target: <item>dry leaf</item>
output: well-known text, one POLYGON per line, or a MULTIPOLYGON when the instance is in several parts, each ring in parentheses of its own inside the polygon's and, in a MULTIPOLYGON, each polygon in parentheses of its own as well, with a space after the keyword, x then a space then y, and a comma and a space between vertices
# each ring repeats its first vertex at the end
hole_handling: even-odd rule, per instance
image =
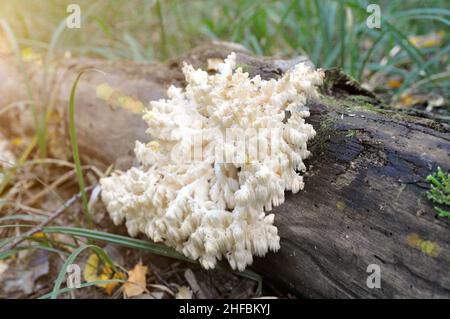
POLYGON ((443 38, 445 34, 442 30, 438 32, 433 32, 426 35, 418 36, 412 36, 408 37, 409 40, 415 47, 420 48, 429 48, 436 47, 440 45, 441 45, 443 38))
POLYGON ((38 239, 45 239, 46 237, 45 233, 41 232, 38 232, 34 234, 33 233, 32 237, 38 239))
MULTIPOLYGON (((125 274, 118 272, 114 272, 110 265, 105 265, 100 268, 100 260, 97 254, 94 253, 89 256, 84 269, 84 278, 86 282, 92 282, 104 280, 121 279, 125 279, 125 274)), ((97 287, 104 288, 107 294, 111 295, 120 282, 113 282, 109 283, 100 283, 96 284, 97 287)))
POLYGON ((400 88, 402 84, 402 80, 400 79, 392 78, 394 79, 389 79, 387 82, 387 86, 392 89, 395 89, 400 88))
POLYGON ((180 286, 179 288, 178 286, 178 291, 175 296, 176 299, 192 299, 193 295, 191 290, 188 287, 184 286, 180 286))
POLYGON ((43 284, 38 280, 41 278, 48 275, 50 268, 49 253, 48 251, 40 250, 32 251, 28 250, 28 253, 22 257, 17 257, 18 262, 13 264, 9 263, 7 268, 2 265, 3 271, 1 277, 0 292, 0 296, 7 296, 10 298, 23 298, 24 296, 35 292, 42 288, 43 284))
POLYGON ((25 47, 27 48, 22 49, 22 59, 25 63, 34 62, 41 63, 42 61, 42 59, 40 55, 31 48, 29 47, 25 47))
POLYGON ((148 267, 141 264, 143 263, 138 263, 133 269, 128 272, 128 281, 124 285, 124 292, 125 296, 129 298, 137 296, 143 294, 146 290, 146 278, 148 267))
POLYGON ((416 94, 406 91, 400 96, 400 98, 396 106, 400 108, 409 108, 415 105, 418 105, 426 102, 427 100, 427 96, 422 94, 416 94))
POLYGON ((24 143, 24 142, 23 138, 19 137, 17 137, 12 139, 11 140, 11 145, 16 146, 14 147, 19 147, 23 145, 24 143))

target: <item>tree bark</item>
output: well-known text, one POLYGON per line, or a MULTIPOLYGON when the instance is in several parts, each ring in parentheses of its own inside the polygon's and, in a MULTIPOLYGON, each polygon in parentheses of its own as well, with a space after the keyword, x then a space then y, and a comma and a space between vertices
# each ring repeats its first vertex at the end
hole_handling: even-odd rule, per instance
MULTIPOLYGON (((297 194, 288 193, 286 202, 274 210, 281 240, 281 250, 256 260, 253 268, 264 275, 267 280, 282 284, 298 295, 308 297, 346 298, 397 297, 450 297, 450 220, 436 217, 432 203, 424 196, 427 189, 426 176, 439 166, 446 170, 450 169, 450 133, 448 124, 406 115, 380 106, 376 97, 338 70, 328 70, 320 100, 310 104, 311 116, 307 121, 313 124, 318 134, 310 145, 313 155, 308 161, 309 169, 305 181, 305 189, 297 194), (372 273, 366 271, 371 264, 379 265, 381 272, 381 288, 369 288, 366 281, 372 273)), ((206 69, 208 59, 223 58, 231 51, 238 51, 238 61, 251 75, 260 74, 265 78, 278 77, 302 58, 287 61, 253 57, 241 47, 230 44, 221 44, 201 47, 175 61, 164 64, 114 62, 86 59, 61 61, 50 66, 48 73, 50 91, 42 91, 43 66, 32 64, 26 65, 33 91, 43 101, 41 105, 52 105, 60 120, 49 124, 58 127, 60 141, 67 147, 68 136, 66 123, 70 90, 77 73, 84 68, 96 68, 107 73, 88 72, 82 78, 76 93, 77 131, 83 161, 105 166, 115 162, 117 168, 125 169, 132 165, 134 142, 147 140, 145 122, 141 119, 140 110, 148 101, 164 97, 166 88, 171 84, 182 86, 184 82, 180 69, 182 60, 206 69)), ((0 107, 26 99, 24 83, 13 58, 4 54, 0 61, 0 107)), ((31 127, 27 112, 18 113, 16 108, 0 113, 1 130, 6 134, 13 135, 21 134, 24 127, 31 127)))

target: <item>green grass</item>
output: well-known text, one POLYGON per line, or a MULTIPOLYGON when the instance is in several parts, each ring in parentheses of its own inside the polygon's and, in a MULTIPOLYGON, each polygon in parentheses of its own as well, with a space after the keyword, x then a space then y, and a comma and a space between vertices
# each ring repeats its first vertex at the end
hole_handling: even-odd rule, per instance
POLYGON ((82 170, 81 163, 78 146, 75 119, 75 98, 77 86, 80 79, 83 74, 89 70, 94 71, 99 71, 94 69, 88 69, 79 73, 76 78, 73 84, 71 91, 69 103, 69 128, 72 151, 76 172, 77 181, 80 189, 83 206, 83 211, 86 219, 90 227, 93 227, 93 220, 89 210, 88 200, 87 196, 85 183, 82 170))
MULTIPOLYGON (((63 293, 74 291, 74 290, 84 288, 95 286, 103 284, 108 284, 116 282, 122 283, 126 282, 125 280, 117 279, 113 279, 109 280, 101 280, 81 283, 79 287, 77 288, 76 287, 70 288, 68 287, 59 289, 58 291, 58 295, 57 296, 63 293)), ((53 296, 53 291, 40 297, 38 298, 40 299, 54 299, 53 296)))
MULTIPOLYGON (((88 244, 93 241, 103 243, 107 243, 129 248, 147 251, 154 254, 196 264, 197 262, 186 257, 173 249, 162 244, 109 233, 101 231, 70 227, 51 226, 43 228, 43 232, 46 236, 47 240, 44 241, 36 238, 28 238, 38 244, 32 245, 22 245, 11 250, 0 253, 0 260, 10 257, 21 250, 28 249, 44 249, 51 252, 66 255, 62 250, 56 249, 51 246, 57 246, 57 244, 64 246, 68 244, 54 241, 50 239, 51 234, 55 234, 64 235, 85 240, 85 242, 82 241, 78 247, 69 246, 68 248, 73 249, 71 253, 66 259, 58 274, 52 293, 51 293, 40 298, 56 298, 60 293, 70 291, 69 288, 60 289, 67 273, 67 267, 75 262, 76 258, 85 250, 90 249, 97 253, 101 259, 114 268, 115 266, 114 262, 100 246, 88 244)), ((234 271, 232 272, 237 275, 257 282, 257 294, 261 294, 262 284, 262 277, 258 274, 250 270, 246 270, 242 272, 234 271)), ((224 271, 233 271, 228 267, 222 264, 218 264, 216 269, 224 271)), ((0 242, 0 249, 8 243, 13 237, 0 242)), ((15 218, 7 218, 0 221, 8 221, 15 218)), ((21 227, 29 227, 29 225, 21 225, 21 227)), ((2 225, 6 227, 13 227, 10 225, 2 225)))
POLYGON ((68 267, 73 264, 78 256, 85 250, 90 249, 94 251, 102 260, 106 262, 106 264, 110 265, 114 271, 116 271, 116 267, 112 260, 111 260, 107 254, 101 247, 93 245, 82 245, 73 251, 70 255, 66 260, 60 270, 58 276, 55 281, 54 287, 50 295, 50 299, 55 299, 59 296, 61 286, 66 277, 68 267))
POLYGON ((438 81, 427 80, 444 71, 449 59, 448 54, 441 54, 450 48, 449 43, 450 10, 448 2, 439 0, 420 1, 385 0, 379 1, 347 0, 343 1, 323 0, 260 1, 246 0, 221 0, 217 1, 195 0, 190 1, 172 0, 135 0, 127 1, 99 0, 94 3, 86 0, 78 0, 82 13, 82 29, 66 29, 61 32, 59 28, 66 15, 65 9, 70 0, 37 2, 29 0, 21 0, 7 3, 3 0, 4 15, 18 35, 20 44, 30 46, 41 52, 52 49, 51 57, 69 51, 76 56, 92 56, 115 60, 122 59, 144 61, 162 60, 175 57, 202 42, 209 40, 221 40, 238 42, 257 54, 281 56, 308 55, 317 66, 325 68, 339 66, 356 78, 367 81, 376 74, 403 77, 403 84, 400 88, 390 89, 397 96, 403 92, 413 83, 420 81, 421 87, 414 88, 426 91, 431 90, 448 97, 450 79, 446 76, 438 81), (431 48, 416 48, 407 38, 412 35, 423 35, 440 31, 446 32, 441 44, 431 48), (380 4, 382 17, 381 29, 368 29, 365 21, 369 15, 365 10, 370 2, 380 4), (395 47, 401 48, 396 55, 390 54, 395 47))

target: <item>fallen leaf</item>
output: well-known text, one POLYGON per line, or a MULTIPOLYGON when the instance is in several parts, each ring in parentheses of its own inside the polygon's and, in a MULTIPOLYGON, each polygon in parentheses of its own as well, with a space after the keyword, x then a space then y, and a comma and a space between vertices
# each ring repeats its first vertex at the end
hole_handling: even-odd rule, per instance
POLYGON ((32 237, 38 239, 45 239, 46 237, 45 233, 41 232, 38 232, 34 234, 33 233, 32 237))
POLYGON ((12 139, 11 140, 11 144, 16 147, 18 147, 22 146, 24 142, 22 138, 21 137, 17 137, 12 139))
POLYGON ((429 48, 436 47, 440 45, 441 45, 443 38, 445 34, 442 30, 438 32, 433 32, 425 35, 417 36, 412 36, 408 37, 409 40, 411 44, 418 48, 429 48))
POLYGON ((415 105, 418 105, 426 102, 427 100, 427 96, 422 94, 416 94, 406 91, 401 95, 396 107, 403 108, 409 108, 415 105))
POLYGON ((6 269, 4 269, 1 277, 0 292, 0 298, 7 296, 10 298, 23 298, 25 294, 26 296, 38 290, 42 287, 42 283, 39 282, 39 279, 47 275, 48 275, 50 267, 49 262, 49 251, 37 250, 35 251, 28 251, 29 253, 22 258, 18 258, 17 263, 12 264, 10 263, 6 269))
POLYGON ((400 79, 389 79, 387 82, 387 86, 390 88, 395 89, 400 88, 402 84, 402 80, 400 79))
POLYGON ((133 269, 128 272, 128 281, 124 285, 124 292, 125 296, 129 298, 141 295, 146 291, 146 278, 148 267, 141 264, 143 263, 138 263, 133 269))
POLYGON ((41 60, 41 56, 31 48, 29 47, 27 47, 23 49, 21 53, 22 53, 22 59, 25 63, 34 62, 38 62, 38 63, 42 62, 41 60))
MULTIPOLYGON (((93 253, 88 258, 84 270, 84 278, 86 282, 93 282, 106 280, 121 279, 119 280, 125 279, 125 274, 118 272, 114 272, 110 265, 104 265, 100 268, 100 259, 97 254, 93 253)), ((114 290, 120 283, 118 280, 117 282, 105 283, 97 283, 96 286, 102 288, 104 288, 107 294, 110 295, 112 294, 114 290)))
POLYGON ((176 299, 192 299, 193 295, 191 290, 188 287, 184 286, 180 286, 178 289, 178 291, 175 296, 176 299))

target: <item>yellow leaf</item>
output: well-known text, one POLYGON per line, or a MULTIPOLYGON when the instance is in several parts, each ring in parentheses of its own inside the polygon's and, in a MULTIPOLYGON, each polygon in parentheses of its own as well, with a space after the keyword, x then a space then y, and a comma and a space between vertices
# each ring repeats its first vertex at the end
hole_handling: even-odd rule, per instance
MULTIPOLYGON (((105 288, 106 292, 108 295, 112 295, 112 294, 114 290, 120 283, 118 280, 117 282, 113 282, 105 284, 103 288, 105 288)), ((119 280, 123 280, 127 277, 126 276, 124 273, 120 272, 116 272, 112 277, 113 278, 103 279, 101 280, 115 279, 119 280)))
POLYGON ((138 296, 144 293, 146 289, 146 278, 148 267, 141 264, 143 263, 138 263, 133 269, 128 272, 128 281, 124 285, 124 292, 127 297, 131 297, 138 296))
POLYGON ((426 97, 423 95, 408 93, 410 92, 406 91, 400 97, 398 105, 400 107, 411 107, 425 102, 426 101, 426 97))
POLYGON ((40 62, 41 58, 42 57, 31 48, 27 47, 22 50, 22 59, 25 63, 32 62, 40 62))
POLYGON ((46 238, 46 235, 42 232, 38 232, 34 234, 33 233, 32 237, 37 239, 41 239, 46 238))
POLYGON ((84 277, 85 281, 90 282, 98 281, 99 280, 98 273, 99 262, 99 258, 97 254, 92 254, 88 257, 84 270, 84 277))
MULTIPOLYGON (((110 265, 105 265, 100 268, 100 260, 97 254, 93 253, 88 258, 84 270, 84 278, 86 282, 91 282, 116 279, 122 280, 125 279, 125 274, 118 272, 114 272, 110 265)), ((102 288, 104 288, 107 294, 111 295, 114 290, 119 284, 121 282, 113 282, 109 283, 97 283, 96 286, 102 288)))
POLYGON ((408 38, 412 45, 413 44, 415 47, 420 48, 429 48, 436 47, 440 45, 441 45, 443 38, 445 34, 442 30, 438 32, 434 32, 426 35, 418 36, 411 36, 408 38))
POLYGON ((391 79, 387 81, 387 85, 388 87, 393 89, 400 88, 402 84, 402 81, 397 79, 391 79))
POLYGON ((17 137, 15 138, 14 138, 11 140, 11 144, 14 146, 18 147, 22 145, 24 141, 23 140, 21 137, 17 137))

